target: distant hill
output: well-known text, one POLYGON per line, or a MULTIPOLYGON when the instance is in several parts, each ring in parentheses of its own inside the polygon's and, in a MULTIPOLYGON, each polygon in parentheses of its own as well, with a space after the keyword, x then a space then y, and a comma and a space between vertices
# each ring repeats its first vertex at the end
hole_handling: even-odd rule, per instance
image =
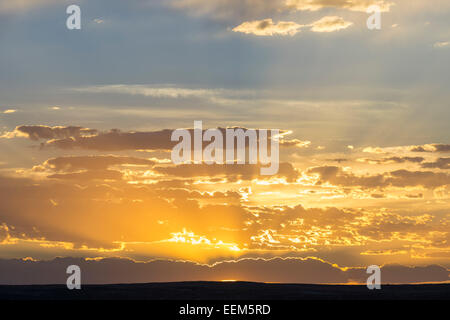
POLYGON ((427 300, 431 299, 450 300, 450 284, 402 285, 383 285, 381 290, 368 290, 366 286, 340 285, 277 284, 273 284, 246 282, 175 282, 167 283, 126 284, 108 285, 84 285, 81 290, 68 290, 65 285, 1 286, 0 287, 0 300, 374 300, 427 300))

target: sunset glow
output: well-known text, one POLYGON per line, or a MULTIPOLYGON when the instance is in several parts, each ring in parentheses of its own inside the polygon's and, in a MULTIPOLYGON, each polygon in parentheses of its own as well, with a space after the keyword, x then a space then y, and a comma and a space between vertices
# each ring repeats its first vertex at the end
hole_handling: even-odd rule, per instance
MULTIPOLYGON (((399 265, 414 274, 431 265, 430 276, 416 281, 447 282, 450 266, 450 55, 449 0, 338 1, 227 1, 211 0, 131 1, 126 7, 119 1, 81 1, 83 24, 81 30, 66 30, 65 1, 0 1, 1 42, 0 69, 0 259, 19 259, 22 263, 68 258, 81 259, 87 264, 112 262, 118 268, 138 267, 154 261, 170 264, 159 269, 161 281, 188 280, 244 281, 279 282, 318 282, 333 283, 361 283, 361 272, 370 265, 391 266, 394 275, 399 265), (213 128, 220 132, 233 128, 256 130, 258 163, 209 163, 205 160, 174 164, 171 157, 176 143, 170 136, 175 129, 195 132, 194 123, 202 124, 201 134, 213 128), (279 143, 279 166, 275 174, 262 175, 261 134, 261 130, 279 130, 279 135, 263 141, 279 143), (375 2, 382 6, 382 30, 367 30, 367 7, 375 2), (290 276, 299 270, 310 277, 290 276)), ((228 152, 225 137, 219 151, 228 152)), ((398 282, 414 282, 405 276, 398 282)), ((200 139, 203 150, 209 141, 200 139)))

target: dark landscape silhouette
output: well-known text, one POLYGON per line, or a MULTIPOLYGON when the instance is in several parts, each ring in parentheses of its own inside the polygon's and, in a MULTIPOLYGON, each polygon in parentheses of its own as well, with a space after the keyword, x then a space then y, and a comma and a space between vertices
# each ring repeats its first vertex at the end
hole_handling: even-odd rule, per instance
POLYGON ((0 286, 0 300, 450 300, 450 284, 402 285, 385 285, 379 290, 370 290, 364 285, 321 285, 299 284, 276 284, 241 282, 175 282, 173 283, 121 284, 113 285, 85 285, 79 290, 68 290, 65 285, 4 286, 0 286))

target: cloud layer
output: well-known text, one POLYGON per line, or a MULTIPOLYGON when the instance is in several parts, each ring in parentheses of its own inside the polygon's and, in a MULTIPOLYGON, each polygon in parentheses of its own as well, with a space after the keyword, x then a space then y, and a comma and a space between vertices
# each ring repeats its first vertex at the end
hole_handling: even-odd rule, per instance
POLYGON ((266 20, 253 21, 245 22, 234 28, 233 27, 233 31, 248 34, 253 34, 259 36, 287 35, 292 36, 299 32, 302 26, 294 22, 281 21, 277 23, 273 23, 272 19, 264 19, 266 20))
POLYGON ((251 34, 259 36, 272 36, 276 35, 285 36, 292 36, 300 32, 302 28, 310 27, 311 32, 335 32, 349 27, 354 23, 346 21, 342 18, 337 16, 326 16, 308 25, 301 25, 291 21, 281 21, 275 24, 272 19, 258 20, 245 22, 232 29, 232 31, 247 34, 251 34))
MULTIPOLYGON (((112 259, 90 260, 64 258, 59 258, 51 261, 35 262, 31 260, 0 260, 0 284, 65 284, 67 275, 65 273, 67 266, 74 264, 80 266, 84 284, 144 283, 151 282, 196 281, 219 281, 228 279, 258 282, 293 283, 321 283, 325 284, 342 283, 356 283, 365 284, 367 277, 366 270, 362 268, 341 269, 337 266, 321 260, 309 258, 303 259, 294 258, 257 259, 246 259, 218 263, 211 266, 195 264, 187 262, 165 261, 161 260, 142 263, 138 263, 125 259, 112 259)), ((410 267, 398 265, 388 265, 381 268, 382 283, 405 283, 440 282, 449 280, 449 270, 436 265, 421 267, 410 267)))

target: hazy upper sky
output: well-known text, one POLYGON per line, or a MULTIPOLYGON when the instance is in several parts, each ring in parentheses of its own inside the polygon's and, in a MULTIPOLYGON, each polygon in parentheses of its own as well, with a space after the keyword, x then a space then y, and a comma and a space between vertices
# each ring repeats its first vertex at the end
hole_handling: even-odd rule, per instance
POLYGON ((440 265, 450 269, 450 128, 450 2, 446 0, 160 0, 95 0, 89 1, 25 0, 0 2, 0 258, 52 259, 56 257, 122 257, 144 262, 156 258, 208 263, 240 258, 309 257, 344 267, 363 267, 371 264, 440 265), (192 128, 194 120, 202 120, 204 127, 276 128, 288 132, 281 146, 281 167, 277 176, 261 177, 254 166, 187 165, 175 166, 170 163, 170 129, 192 128), (73 3, 81 7, 81 30, 66 29, 66 8, 73 3), (381 30, 368 30, 366 8, 373 4, 381 6, 381 30))

